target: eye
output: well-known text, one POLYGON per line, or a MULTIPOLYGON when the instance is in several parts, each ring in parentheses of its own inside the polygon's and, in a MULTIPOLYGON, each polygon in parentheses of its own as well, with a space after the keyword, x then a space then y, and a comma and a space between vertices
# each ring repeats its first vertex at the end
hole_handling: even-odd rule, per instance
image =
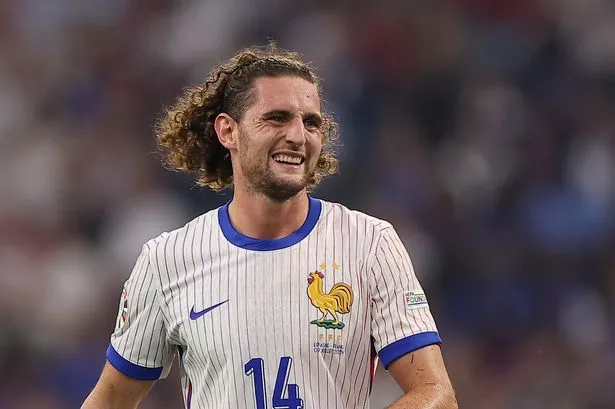
POLYGON ((319 129, 321 124, 321 121, 312 118, 308 118, 304 120, 304 126, 310 131, 315 131, 319 129))
POLYGON ((273 115, 269 117, 268 116, 268 120, 274 122, 280 123, 284 123, 286 121, 286 117, 281 115, 273 115))

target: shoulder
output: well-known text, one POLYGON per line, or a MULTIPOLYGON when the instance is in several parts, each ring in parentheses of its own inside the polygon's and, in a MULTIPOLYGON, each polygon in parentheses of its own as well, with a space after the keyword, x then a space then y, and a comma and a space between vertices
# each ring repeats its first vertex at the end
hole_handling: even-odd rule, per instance
POLYGON ((338 221, 347 224, 349 229, 356 229, 359 233, 362 229, 367 232, 370 231, 379 234, 385 230, 393 227, 390 222, 368 214, 358 210, 351 209, 341 203, 331 202, 319 199, 322 203, 323 220, 326 219, 338 221))
POLYGON ((173 230, 164 232, 146 242, 143 246, 143 251, 152 254, 165 250, 170 245, 175 245, 178 240, 186 241, 187 240, 200 240, 207 231, 218 228, 217 218, 218 208, 216 208, 200 215, 188 222, 183 226, 173 230))

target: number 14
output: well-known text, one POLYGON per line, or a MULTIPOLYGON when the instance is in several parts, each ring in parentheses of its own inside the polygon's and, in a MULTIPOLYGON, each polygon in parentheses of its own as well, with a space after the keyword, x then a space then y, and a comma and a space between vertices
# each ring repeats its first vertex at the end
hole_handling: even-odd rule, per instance
MULTIPOLYGON (((279 365, 273 395, 272 403, 274 409, 303 409, 303 401, 299 396, 299 387, 295 384, 287 384, 292 362, 292 357, 281 357, 279 365), (288 391, 288 398, 284 397, 286 391, 288 391)), ((264 362, 262 358, 253 358, 244 365, 245 374, 249 376, 253 374, 256 409, 266 409, 267 395, 265 387, 264 362)))

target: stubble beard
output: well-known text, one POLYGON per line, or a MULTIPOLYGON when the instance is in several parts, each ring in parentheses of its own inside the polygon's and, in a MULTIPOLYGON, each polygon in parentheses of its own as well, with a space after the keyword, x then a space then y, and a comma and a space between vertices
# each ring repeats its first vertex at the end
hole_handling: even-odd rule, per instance
POLYGON ((258 163, 246 155, 240 154, 240 163, 244 177, 245 177, 248 189, 255 193, 263 195, 276 202, 284 202, 290 199, 307 187, 310 172, 306 170, 300 180, 292 180, 277 176, 271 169, 268 161, 264 163, 258 163))

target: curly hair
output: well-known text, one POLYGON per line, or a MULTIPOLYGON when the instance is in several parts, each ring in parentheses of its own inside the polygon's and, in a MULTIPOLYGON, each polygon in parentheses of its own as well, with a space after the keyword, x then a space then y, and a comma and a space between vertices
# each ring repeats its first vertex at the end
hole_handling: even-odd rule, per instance
MULTIPOLYGON (((240 122, 247 108, 254 102, 253 83, 256 78, 265 77, 298 76, 316 85, 321 95, 319 80, 310 65, 302 61, 299 54, 281 49, 273 42, 264 48, 254 47, 246 48, 222 65, 213 69, 203 84, 187 88, 174 105, 165 111, 155 126, 156 141, 164 164, 170 170, 189 173, 195 176, 197 184, 218 191, 233 185, 233 173, 229 151, 219 141, 214 126, 214 121, 219 114, 224 112, 231 116, 236 122, 240 122)), ((316 187, 324 178, 337 172, 339 165, 333 150, 338 137, 338 125, 329 114, 323 113, 323 123, 320 130, 323 147, 314 171, 309 177, 307 188, 309 191, 316 187)))

